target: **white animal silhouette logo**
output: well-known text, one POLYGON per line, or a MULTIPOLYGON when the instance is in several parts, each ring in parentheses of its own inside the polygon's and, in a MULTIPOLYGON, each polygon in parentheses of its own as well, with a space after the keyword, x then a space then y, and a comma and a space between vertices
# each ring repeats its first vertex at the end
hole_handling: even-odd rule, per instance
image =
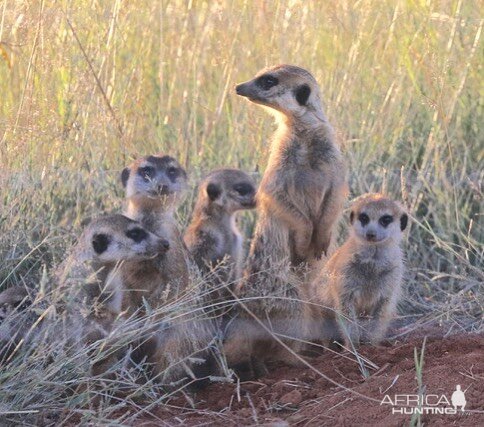
POLYGON ((453 406, 456 411, 458 406, 462 407, 461 408, 461 412, 462 410, 463 412, 466 405, 466 400, 464 392, 461 390, 461 386, 457 385, 456 387, 456 391, 454 391, 451 397, 451 401, 453 406))

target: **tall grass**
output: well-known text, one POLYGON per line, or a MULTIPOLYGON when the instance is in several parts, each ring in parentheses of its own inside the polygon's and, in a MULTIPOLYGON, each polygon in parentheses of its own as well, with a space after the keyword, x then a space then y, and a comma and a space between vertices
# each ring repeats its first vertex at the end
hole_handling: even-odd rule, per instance
MULTIPOLYGON (((483 289, 483 228, 479 215, 482 204, 484 136, 482 58, 482 6, 478 0, 416 0, 306 1, 299 0, 202 2, 196 0, 80 1, 40 1, 2 0, 0 4, 0 289, 16 284, 38 287, 44 271, 50 271, 61 261, 86 217, 121 209, 122 193, 117 175, 133 156, 161 151, 177 156, 188 169, 194 187, 199 176, 214 167, 231 166, 262 173, 273 126, 267 114, 235 95, 232 86, 253 76, 260 68, 277 63, 293 63, 311 70, 321 85, 327 114, 335 127, 349 164, 351 197, 367 191, 385 191, 404 202, 414 220, 405 243, 408 293, 401 314, 421 317, 420 324, 431 319, 453 320, 457 327, 482 331, 483 289)), ((179 213, 182 224, 188 221, 193 192, 179 213)), ((243 228, 250 234, 254 218, 250 215, 243 217, 243 228)))

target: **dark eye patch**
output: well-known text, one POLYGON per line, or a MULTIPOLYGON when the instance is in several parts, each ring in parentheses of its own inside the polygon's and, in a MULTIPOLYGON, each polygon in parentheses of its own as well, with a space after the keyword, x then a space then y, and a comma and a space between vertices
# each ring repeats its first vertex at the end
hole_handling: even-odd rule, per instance
POLYGON ((180 176, 181 172, 179 168, 172 166, 167 169, 167 173, 170 179, 171 180, 173 181, 180 176))
POLYGON ((150 166, 144 166, 146 167, 142 167, 138 168, 138 174, 146 181, 147 181, 154 178, 155 174, 155 170, 154 167, 150 166))
POLYGON ((393 222, 393 217, 390 215, 382 215, 384 216, 380 217, 379 222, 383 227, 387 227, 389 224, 393 222))
POLYGON ((307 102, 309 98, 311 91, 310 87, 308 85, 304 84, 295 89, 295 95, 297 102, 301 105, 306 105, 307 102))
POLYGON ((94 251, 98 254, 100 254, 106 251, 108 247, 111 240, 110 236, 105 234, 95 234, 92 239, 92 244, 94 251))
POLYGON ((242 196, 248 195, 249 194, 253 192, 254 190, 252 185, 248 183, 240 183, 234 185, 233 189, 242 196))
POLYGON ((358 220, 360 221, 363 226, 369 223, 370 219, 368 215, 364 213, 360 213, 358 216, 358 220))
POLYGON ((278 85, 279 81, 277 77, 270 75, 261 75, 256 81, 257 86, 258 86, 264 90, 268 90, 273 87, 277 85, 278 85))
POLYGON ((141 242, 141 241, 146 239, 148 235, 146 231, 144 229, 140 228, 134 228, 126 232, 126 236, 131 239, 137 243, 141 242))
POLYGON ((220 195, 221 194, 221 190, 216 184, 210 183, 207 186, 206 190, 207 194, 212 201, 216 200, 220 195))
POLYGON ((400 225, 401 231, 404 231, 407 226, 408 220, 408 215, 406 213, 402 214, 402 215, 400 219, 400 225))
POLYGON ((124 168, 121 174, 121 180, 123 187, 126 187, 129 177, 130 173, 130 169, 128 168, 124 168))

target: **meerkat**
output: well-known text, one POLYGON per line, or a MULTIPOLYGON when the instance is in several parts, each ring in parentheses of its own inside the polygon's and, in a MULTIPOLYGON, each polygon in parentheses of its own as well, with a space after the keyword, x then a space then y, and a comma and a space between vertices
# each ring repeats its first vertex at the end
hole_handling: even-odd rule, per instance
POLYGON ((187 187, 187 173, 174 158, 166 155, 150 155, 137 160, 121 172, 121 180, 125 190, 127 203, 125 213, 129 217, 138 221, 153 233, 169 237, 170 249, 167 253, 149 261, 129 261, 123 264, 118 273, 125 288, 125 294, 122 305, 128 314, 144 318, 147 305, 158 313, 150 319, 154 321, 154 325, 146 335, 141 338, 138 348, 133 355, 135 361, 146 359, 151 366, 154 377, 164 383, 175 382, 187 376, 194 380, 205 367, 203 363, 193 362, 195 358, 202 359, 206 356, 203 352, 215 334, 210 323, 190 319, 191 313, 198 311, 196 306, 203 299, 199 290, 191 285, 190 255, 184 243, 175 218, 175 212, 182 200, 187 187), (168 320, 170 309, 178 305, 180 313, 186 311, 186 315, 175 315, 176 320, 168 320), (187 293, 195 294, 199 298, 186 298, 187 293))
MULTIPOLYGON (((266 328, 261 328, 245 310, 240 310, 239 322, 244 325, 237 328, 245 331, 246 338, 238 337, 228 341, 226 347, 230 360, 238 365, 242 360, 277 358, 289 359, 287 352, 267 351, 268 343, 274 343, 265 329, 294 337, 305 338, 309 332, 310 309, 300 300, 306 297, 304 266, 314 264, 330 247, 333 229, 340 215, 347 193, 346 166, 332 129, 323 111, 318 83, 307 70, 291 65, 280 65, 260 71, 254 79, 236 86, 236 93, 266 108, 276 117, 278 128, 271 143, 268 164, 256 195, 259 217, 249 255, 248 266, 238 291, 240 298, 262 298, 246 303, 246 307, 265 324, 266 328)), ((297 350, 300 346, 292 340, 284 340, 290 347, 297 350)))
POLYGON ((233 289, 233 284, 241 277, 243 254, 243 237, 236 224, 236 213, 241 210, 255 208, 255 195, 256 187, 252 178, 246 173, 237 169, 220 169, 211 172, 200 184, 198 198, 194 210, 192 220, 184 235, 184 240, 197 265, 214 287, 210 300, 216 302, 232 299, 232 295, 225 289, 226 285, 233 289))
POLYGON ((187 187, 187 173, 173 157, 162 155, 141 157, 122 171, 121 180, 125 189, 127 205, 124 214, 130 218, 138 221, 149 230, 156 234, 166 236, 170 243, 170 251, 159 258, 147 261, 125 263, 120 272, 123 277, 123 282, 126 288, 126 292, 123 302, 123 309, 133 312, 143 306, 143 298, 153 307, 159 307, 162 303, 175 298, 189 286, 188 252, 185 246, 175 218, 175 212, 182 200, 187 187))
MULTIPOLYGON (((81 340, 87 345, 108 336, 114 321, 121 312, 124 289, 123 284, 113 273, 122 266, 122 262, 133 261, 142 261, 152 259, 169 250, 169 242, 144 228, 137 222, 122 215, 106 215, 91 221, 82 234, 72 252, 62 264, 57 272, 57 278, 59 282, 58 292, 69 292, 69 298, 67 298, 68 312, 75 312, 70 321, 74 324, 81 324, 81 340), (82 315, 80 320, 78 314, 82 315)), ((104 361, 93 365, 93 373, 96 375, 104 370, 108 362, 104 361)))
POLYGON ((378 344, 384 336, 393 317, 400 297, 404 267, 402 250, 400 246, 403 231, 407 228, 408 216, 400 204, 380 194, 367 194, 356 199, 351 208, 350 219, 351 226, 350 235, 346 241, 327 262, 313 284, 316 300, 322 307, 322 321, 318 335, 327 346, 335 342, 344 342, 348 348, 351 344, 358 346, 360 342, 378 344))

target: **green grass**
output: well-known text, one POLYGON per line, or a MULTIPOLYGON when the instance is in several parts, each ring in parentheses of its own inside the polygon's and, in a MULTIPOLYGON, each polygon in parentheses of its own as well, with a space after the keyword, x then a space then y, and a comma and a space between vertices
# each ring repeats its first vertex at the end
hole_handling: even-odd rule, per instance
MULTIPOLYGON (((406 203, 413 220, 404 245, 407 259, 407 295, 401 306, 401 314, 417 316, 420 325, 431 319, 452 320, 456 328, 482 332, 483 288, 483 234, 482 221, 484 132, 482 58, 482 7, 479 1, 402 0, 398 1, 273 1, 269 2, 219 1, 59 1, 18 2, 2 0, 0 10, 0 289, 17 284, 38 287, 44 271, 51 272, 62 260, 87 217, 121 209, 122 200, 119 172, 134 156, 164 151, 177 157, 188 169, 194 191, 198 178, 213 167, 230 166, 256 172, 264 171, 269 139, 274 127, 268 114, 233 94, 234 84, 251 78, 260 68, 282 62, 296 64, 311 70, 321 85, 327 115, 335 127, 349 164, 351 198, 367 191, 385 191, 406 203)), ((29 374, 22 368, 17 376, 0 379, 3 387, 13 387, 15 377, 18 400, 8 408, 18 410, 28 409, 29 383, 47 369, 26 358, 25 363, 37 366, 29 374)), ((181 223, 188 221, 193 191, 180 212, 181 223)), ((243 216, 243 228, 250 234, 255 216, 243 216)), ((55 379, 60 395, 70 374, 55 379)), ((103 414, 108 420, 115 416, 107 406, 103 414)), ((82 397, 70 407, 83 408, 82 397)))
MULTIPOLYGON (((425 353, 426 337, 425 337, 422 343, 422 348, 419 356, 416 346, 414 349, 414 357, 416 376, 417 383, 418 389, 419 402, 422 400, 425 394, 426 388, 423 383, 424 354, 425 353)), ((409 425, 411 427, 421 427, 423 426, 420 413, 416 413, 412 415, 409 425)), ((418 409, 422 410, 422 405, 423 404, 419 403, 417 407, 418 409)))

